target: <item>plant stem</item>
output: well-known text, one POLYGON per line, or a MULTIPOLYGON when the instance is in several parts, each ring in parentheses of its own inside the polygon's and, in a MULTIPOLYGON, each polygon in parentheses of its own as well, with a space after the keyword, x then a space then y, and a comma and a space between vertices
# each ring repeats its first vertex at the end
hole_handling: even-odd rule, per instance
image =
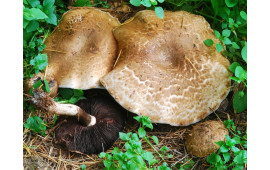
POLYGON ((165 162, 164 158, 163 157, 156 149, 151 143, 146 136, 145 138, 144 136, 144 139, 155 151, 164 162, 165 162))

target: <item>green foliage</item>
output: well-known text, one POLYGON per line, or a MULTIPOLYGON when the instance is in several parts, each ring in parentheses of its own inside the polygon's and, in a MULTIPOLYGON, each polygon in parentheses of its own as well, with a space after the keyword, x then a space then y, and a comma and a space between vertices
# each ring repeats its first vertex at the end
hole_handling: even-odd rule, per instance
POLYGON ((24 127, 31 130, 36 133, 40 133, 41 135, 45 136, 46 127, 45 124, 41 118, 37 116, 32 116, 30 117, 29 117, 24 125, 24 127))
POLYGON ((68 103, 73 104, 77 102, 78 100, 83 99, 87 99, 83 96, 84 94, 83 90, 79 89, 62 88, 59 88, 59 92, 58 90, 59 95, 53 99, 59 103, 68 103))
POLYGON ((174 166, 180 170, 188 170, 192 169, 195 164, 195 163, 196 162, 191 159, 186 159, 182 162, 184 163, 178 163, 174 166))
POLYGON ((92 4, 90 0, 78 0, 75 2, 75 6, 80 7, 84 6, 91 7, 98 7, 109 8, 110 6, 107 1, 101 0, 94 0, 92 4))
MULTIPOLYGON (((247 109, 246 98, 247 76, 247 40, 246 42, 247 33, 246 31, 247 25, 246 2, 245 0, 221 0, 223 1, 217 0, 211 0, 212 5, 214 9, 215 15, 215 19, 221 18, 220 22, 221 28, 216 25, 216 29, 219 29, 222 33, 216 30, 215 31, 215 35, 220 41, 220 43, 217 43, 216 46, 217 51, 228 57, 233 62, 230 67, 230 71, 234 74, 231 79, 238 83, 242 83, 246 86, 239 91, 235 93, 233 101, 234 110, 239 113, 247 109)), ((208 39, 203 42, 208 46, 213 45, 209 39, 208 39)))
POLYGON ((162 3, 165 1, 163 0, 130 0, 130 3, 134 6, 138 7, 142 5, 146 7, 148 8, 146 9, 154 9, 154 10, 156 14, 159 18, 163 19, 164 15, 164 11, 162 7, 158 6, 157 7, 158 3, 162 3))
MULTIPOLYGON (((24 61, 23 59, 24 65, 24 72, 23 77, 26 78, 32 77, 34 73, 35 74, 45 69, 48 63, 46 54, 42 54, 43 49, 45 48, 44 41, 48 36, 50 32, 58 23, 56 8, 55 4, 56 4, 55 0, 42 0, 44 1, 36 0, 24 0, 23 3, 23 45, 24 61)), ((57 3, 64 8, 62 1, 58 0, 57 3)), ((62 13, 64 11, 59 11, 62 13)))
POLYGON ((142 145, 142 140, 146 141, 153 149, 157 153, 159 157, 164 163, 160 166, 156 167, 157 169, 162 170, 166 170, 170 169, 164 159, 166 157, 170 158, 174 157, 166 152, 170 149, 164 146, 160 149, 161 153, 156 149, 159 143, 157 136, 147 136, 145 129, 148 128, 152 130, 153 126, 150 119, 145 116, 140 117, 136 115, 135 119, 140 122, 140 126, 138 130, 138 133, 134 133, 130 132, 126 133, 120 132, 119 136, 121 140, 125 141, 125 146, 126 152, 121 151, 116 146, 111 154, 104 152, 100 153, 99 157, 104 159, 103 162, 106 169, 135 169, 133 170, 142 169, 154 169, 154 167, 159 161, 153 154, 152 152, 143 150, 142 145), (150 141, 150 139, 153 140, 156 145, 155 148, 150 141))
POLYGON ((237 131, 233 121, 231 120, 226 120, 228 121, 224 121, 224 124, 233 136, 232 139, 230 136, 226 135, 226 141, 220 141, 215 143, 220 146, 220 147, 217 153, 213 153, 207 157, 207 161, 210 165, 210 169, 226 169, 231 168, 235 170, 239 169, 239 170, 244 168, 247 163, 247 134, 243 134, 239 131, 237 131))
MULTIPOLYGON (((31 77, 35 74, 45 69, 48 64, 47 54, 42 53, 45 47, 44 42, 53 28, 58 24, 58 21, 62 15, 67 9, 62 0, 42 0, 44 1, 36 0, 23 0, 23 70, 23 78, 26 79, 31 77)), ((30 129, 34 132, 45 135, 44 131, 46 130, 45 124, 40 117, 36 116, 29 117, 23 127, 30 129)), ((48 81, 46 79, 43 81, 39 81, 35 83, 33 88, 37 89, 41 87, 45 92, 50 92, 49 85, 48 81)), ((29 110, 27 111, 33 112, 34 110, 33 106, 29 104, 27 100, 24 97, 24 110, 29 110)), ((31 94, 32 89, 29 93, 31 94)))
POLYGON ((81 170, 86 170, 86 165, 84 164, 81 165, 81 170))

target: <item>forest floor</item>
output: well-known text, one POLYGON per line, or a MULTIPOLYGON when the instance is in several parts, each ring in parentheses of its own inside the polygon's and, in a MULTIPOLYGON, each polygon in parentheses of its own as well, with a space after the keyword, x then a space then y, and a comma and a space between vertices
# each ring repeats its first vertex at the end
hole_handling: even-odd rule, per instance
MULTIPOLYGON (((53 133, 49 127, 47 130, 47 136, 44 137, 25 128, 23 134, 23 162, 25 170, 40 169, 81 169, 81 165, 85 164, 87 168, 85 169, 103 169, 104 167, 102 160, 98 154, 86 155, 70 152, 55 143, 55 139, 53 133)), ((194 162, 191 169, 207 169, 209 166, 206 161, 206 157, 202 158, 198 158, 187 153, 184 143, 187 135, 192 128, 193 125, 185 127, 178 127, 162 124, 153 124, 154 128, 152 131, 148 130, 146 134, 150 136, 154 135, 158 137, 159 141, 159 146, 168 146, 170 154, 173 154, 173 158, 168 158, 165 160, 172 169, 178 169, 174 167, 176 164, 187 163, 191 161, 194 162)), ((224 109, 215 112, 202 121, 211 120, 226 121, 224 120, 233 119, 238 130, 245 133, 247 126, 247 113, 246 111, 240 114, 234 114, 232 104, 233 92, 231 92, 227 98, 228 102, 228 106, 224 109)), ((137 8, 134 10, 126 5, 118 7, 113 7, 118 5, 114 4, 110 9, 101 9, 109 13, 118 18, 121 23, 128 19, 141 9, 137 8)), ((133 119, 134 114, 128 113, 128 118, 124 132, 136 132, 140 124, 133 119)), ((45 114, 37 111, 33 114, 40 116, 44 121, 49 122, 48 126, 52 124, 53 120, 53 115, 45 114)), ((120 149, 124 148, 124 142, 118 139, 110 149, 105 152, 111 153, 113 148, 117 147, 120 149)), ((154 152, 154 150, 146 143, 142 143, 143 150, 154 152)), ((30 113, 24 113, 24 123, 25 123, 30 113)))

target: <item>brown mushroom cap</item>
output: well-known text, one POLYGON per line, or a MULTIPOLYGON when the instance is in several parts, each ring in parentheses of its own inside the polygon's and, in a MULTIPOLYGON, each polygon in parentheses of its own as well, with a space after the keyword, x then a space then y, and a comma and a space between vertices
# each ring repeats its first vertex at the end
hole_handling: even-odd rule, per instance
POLYGON ((194 155, 198 157, 204 157, 211 154, 211 153, 216 152, 219 148, 219 147, 215 142, 221 141, 225 141, 225 135, 229 134, 228 130, 226 129, 222 122, 218 121, 205 121, 207 122, 202 122, 195 125, 190 133, 187 137, 185 145, 189 153, 194 155))
POLYGON ((98 88, 102 86, 98 80, 112 70, 117 54, 117 45, 112 33, 112 29, 120 25, 119 21, 108 13, 99 10, 94 8, 74 8, 64 14, 59 24, 51 34, 50 34, 45 43, 47 47, 43 50, 48 56, 48 60, 47 75, 53 77, 57 80, 59 87, 82 89, 98 88))
POLYGON ((153 122, 160 123, 165 123, 178 126, 185 126, 199 121, 217 109, 222 101, 227 95, 229 91, 230 83, 229 61, 216 51, 215 46, 207 47, 203 41, 207 39, 212 39, 216 44, 219 40, 215 37, 214 33, 209 24, 203 17, 182 11, 174 12, 165 11, 163 20, 158 18, 154 11, 145 10, 139 12, 132 18, 114 30, 114 34, 119 46, 120 54, 114 69, 100 80, 103 85, 118 102, 126 109, 136 114, 148 116, 153 122))

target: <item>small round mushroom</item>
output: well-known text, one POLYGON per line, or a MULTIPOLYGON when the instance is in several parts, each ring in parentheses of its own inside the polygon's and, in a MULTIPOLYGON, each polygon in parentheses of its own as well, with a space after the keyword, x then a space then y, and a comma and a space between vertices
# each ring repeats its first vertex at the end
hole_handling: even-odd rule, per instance
POLYGON ((229 67, 230 63, 226 58, 216 51, 215 46, 207 47, 203 41, 207 39, 212 39, 215 43, 219 42, 209 24, 202 16, 195 15, 184 11, 173 12, 165 11, 163 19, 158 18, 154 11, 145 10, 139 12, 132 18, 112 31, 118 43, 119 47, 119 56, 116 62, 114 69, 100 80, 103 85, 115 99, 121 105, 126 109, 139 115, 148 116, 154 123, 164 123, 176 126, 186 126, 199 121, 207 116, 218 108, 220 104, 226 97, 230 88, 230 76, 229 67))
POLYGON ((125 110, 107 93, 103 90, 95 90, 90 93, 95 94, 85 99, 80 100, 75 104, 78 106, 88 114, 90 114, 96 118, 96 123, 92 126, 85 126, 81 125, 75 117, 65 116, 60 116, 56 123, 62 124, 59 127, 55 129, 55 136, 58 143, 62 144, 66 147, 71 151, 80 153, 91 154, 96 154, 106 150, 110 148, 115 141, 119 136, 119 132, 123 130, 125 119, 125 110))
POLYGON ((185 144, 188 152, 198 157, 204 157, 211 154, 211 153, 216 152, 219 148, 219 147, 215 142, 221 141, 225 141, 225 135, 229 134, 228 130, 226 129, 222 122, 218 121, 205 121, 207 122, 202 122, 195 125, 188 136, 187 136, 185 144))

